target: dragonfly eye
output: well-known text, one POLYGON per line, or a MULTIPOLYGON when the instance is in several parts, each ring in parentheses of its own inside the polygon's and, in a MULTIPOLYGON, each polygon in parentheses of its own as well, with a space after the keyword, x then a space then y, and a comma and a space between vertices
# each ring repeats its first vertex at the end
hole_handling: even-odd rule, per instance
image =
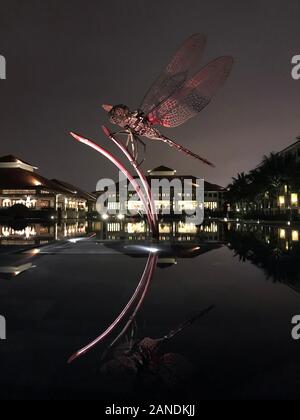
POLYGON ((130 112, 128 107, 124 105, 119 105, 115 107, 110 111, 110 122, 117 125, 121 125, 128 117, 130 112))

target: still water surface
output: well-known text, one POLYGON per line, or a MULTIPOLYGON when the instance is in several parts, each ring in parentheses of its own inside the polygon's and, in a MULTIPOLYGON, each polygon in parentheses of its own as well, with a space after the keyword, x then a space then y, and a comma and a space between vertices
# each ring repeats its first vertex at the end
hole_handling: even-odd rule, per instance
POLYGON ((152 247, 147 240, 147 233, 143 224, 128 224, 124 222, 90 225, 84 222, 65 225, 0 226, 0 314, 5 315, 7 322, 7 341, 0 341, 0 398, 31 398, 109 399, 113 401, 133 397, 151 401, 156 397, 203 399, 299 398, 300 372, 300 343, 291 339, 291 318, 300 313, 299 232, 298 228, 211 222, 199 228, 182 224, 166 223, 161 226, 161 242, 152 247), (145 363, 142 372, 136 372, 124 355, 130 344, 123 339, 102 363, 101 355, 120 330, 115 331, 92 351, 69 366, 66 361, 72 354, 100 334, 118 315, 131 297, 145 268, 150 247, 157 256, 158 262, 151 286, 133 326, 129 331, 128 340, 138 344, 146 337, 161 338, 185 321, 190 319, 212 305, 214 309, 162 345, 158 352, 145 363))

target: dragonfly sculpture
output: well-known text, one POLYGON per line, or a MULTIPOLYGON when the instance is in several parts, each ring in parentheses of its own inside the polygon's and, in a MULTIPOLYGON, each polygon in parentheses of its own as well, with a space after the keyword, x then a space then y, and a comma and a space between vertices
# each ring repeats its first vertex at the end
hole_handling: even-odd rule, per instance
POLYGON ((131 111, 127 106, 122 104, 114 106, 110 105, 103 105, 104 110, 109 113, 110 122, 121 127, 121 131, 113 133, 103 125, 103 130, 108 137, 118 142, 118 136, 125 136, 126 147, 137 165, 141 165, 144 160, 139 158, 139 145, 146 151, 146 144, 142 141, 141 136, 154 141, 160 141, 185 154, 193 157, 210 166, 215 166, 206 159, 196 154, 162 134, 156 126, 170 128, 179 126, 202 111, 210 102, 217 90, 224 84, 230 73, 233 66, 233 58, 228 56, 218 58, 199 70, 199 63, 205 49, 206 39, 203 34, 194 34, 183 43, 166 68, 152 86, 145 96, 137 111, 131 111))

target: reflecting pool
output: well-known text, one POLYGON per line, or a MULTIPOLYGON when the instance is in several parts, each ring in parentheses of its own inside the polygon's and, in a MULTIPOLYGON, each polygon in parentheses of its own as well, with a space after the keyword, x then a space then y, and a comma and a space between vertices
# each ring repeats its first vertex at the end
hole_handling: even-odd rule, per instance
POLYGON ((107 221, 94 223, 82 222, 46 225, 0 226, 0 312, 7 320, 7 340, 0 341, 0 384, 1 398, 49 399, 58 398, 122 401, 133 398, 152 401, 156 398, 196 401, 206 399, 298 399, 300 376, 299 343, 291 337, 293 315, 300 314, 299 242, 300 228, 287 225, 282 226, 209 221, 200 227, 177 222, 161 222, 159 243, 151 243, 144 222, 107 221), (71 363, 67 363, 70 357, 107 330, 107 334, 94 346, 71 363), (136 292, 136 297, 124 317, 120 316, 136 292), (119 319, 114 328, 108 330, 112 323, 119 319))

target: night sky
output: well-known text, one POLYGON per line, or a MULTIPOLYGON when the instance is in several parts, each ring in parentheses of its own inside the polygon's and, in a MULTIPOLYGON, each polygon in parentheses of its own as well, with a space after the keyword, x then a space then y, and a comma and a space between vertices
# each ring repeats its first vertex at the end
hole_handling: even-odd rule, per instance
POLYGON ((91 191, 95 189, 97 181, 103 177, 116 177, 116 170, 99 155, 73 140, 67 133, 72 130, 95 140, 111 151, 115 150, 101 132, 100 126, 107 121, 101 103, 125 103, 135 110, 149 87, 182 41, 196 31, 207 34, 208 42, 203 64, 220 55, 232 55, 235 59, 235 66, 229 80, 210 105, 197 117, 177 129, 165 130, 165 134, 217 164, 216 170, 203 166, 197 161, 184 156, 162 144, 149 143, 145 170, 162 164, 175 168, 178 172, 205 177, 208 181, 226 185, 238 171, 249 170, 256 166, 264 154, 282 149, 294 141, 300 133, 300 82, 291 79, 291 57, 300 53, 300 0, 254 0, 250 2, 205 0, 102 1, 97 0, 0 0, 0 55, 5 55, 7 62, 7 81, 0 80, 0 155, 13 154, 38 166, 42 175, 67 181, 91 191))

